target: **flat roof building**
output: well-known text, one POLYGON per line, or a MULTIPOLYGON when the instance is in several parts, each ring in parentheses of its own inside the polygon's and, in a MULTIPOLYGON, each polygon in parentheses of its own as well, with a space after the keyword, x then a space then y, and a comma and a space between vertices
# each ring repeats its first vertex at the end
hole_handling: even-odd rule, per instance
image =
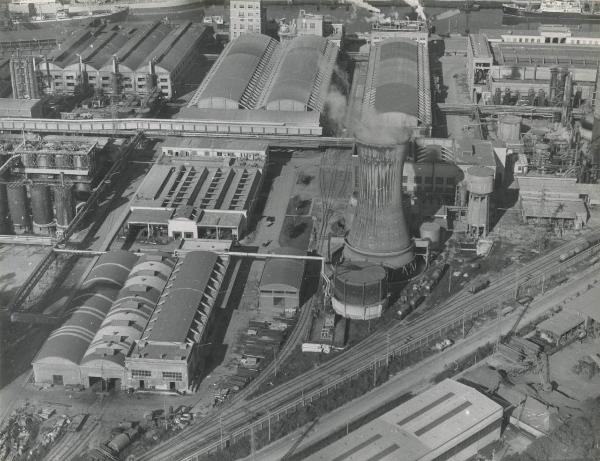
POLYGON ((448 459, 460 461, 469 459, 482 449, 500 438, 503 410, 501 406, 469 386, 462 384, 450 379, 446 380, 388 412, 327 447, 308 457, 307 461, 360 461, 374 459, 380 460, 425 461, 448 459))
POLYGON ((260 140, 244 139, 213 138, 195 137, 168 137, 162 144, 162 154, 168 157, 183 157, 187 160, 214 158, 231 158, 253 163, 253 165, 262 166, 266 160, 268 148, 268 142, 260 140))
POLYGON ((125 223, 126 232, 147 232, 147 239, 197 239, 238 240, 244 231, 248 216, 252 211, 262 178, 261 170, 253 167, 231 167, 227 164, 216 165, 212 163, 182 163, 174 159, 170 164, 157 164, 152 167, 137 191, 130 207, 131 212, 125 223))
MULTIPOLYGON (((259 305, 260 309, 281 309, 281 314, 292 317, 300 307, 302 282, 304 278, 305 262, 301 259, 267 258, 263 270, 259 286, 259 305)), ((272 251, 277 255, 293 255, 297 256, 304 255, 306 253, 291 247, 283 247, 272 251)))
POLYGON ((24 99, 0 98, 0 117, 25 118, 42 118, 43 114, 41 100, 39 99, 24 99))

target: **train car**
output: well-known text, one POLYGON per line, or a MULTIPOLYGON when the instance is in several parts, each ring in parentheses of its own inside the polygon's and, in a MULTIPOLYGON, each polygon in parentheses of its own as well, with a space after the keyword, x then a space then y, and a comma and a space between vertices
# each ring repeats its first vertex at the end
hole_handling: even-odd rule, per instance
POLYGON ((489 286, 491 282, 487 279, 483 279, 485 280, 475 280, 471 285, 469 288, 469 292, 473 294, 475 294, 483 290, 489 286))

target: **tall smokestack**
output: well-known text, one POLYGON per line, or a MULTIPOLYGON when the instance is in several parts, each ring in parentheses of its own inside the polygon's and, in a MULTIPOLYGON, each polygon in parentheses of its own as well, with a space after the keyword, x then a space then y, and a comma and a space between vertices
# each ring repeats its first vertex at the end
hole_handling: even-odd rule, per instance
POLYGON ((379 263, 392 269, 402 268, 414 260, 414 251, 402 205, 402 181, 404 161, 409 152, 409 137, 394 144, 375 144, 356 141, 358 160, 358 201, 351 229, 347 237, 344 256, 351 261, 367 261, 379 263))

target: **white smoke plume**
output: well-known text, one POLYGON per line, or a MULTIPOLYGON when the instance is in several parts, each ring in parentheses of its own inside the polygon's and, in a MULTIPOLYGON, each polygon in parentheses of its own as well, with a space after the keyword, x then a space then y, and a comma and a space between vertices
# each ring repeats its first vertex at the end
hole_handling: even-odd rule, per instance
POLYGON ((362 8, 375 13, 380 13, 380 9, 377 8, 370 5, 369 4, 362 0, 348 0, 348 3, 354 5, 358 8, 362 8))
POLYGON ((355 127, 354 131, 356 139, 362 142, 370 144, 389 145, 402 143, 409 139, 411 135, 411 128, 416 126, 416 120, 411 116, 401 113, 395 113, 377 114, 374 110, 367 113, 363 113, 362 119, 355 127))
POLYGON ((347 108, 347 101, 345 96, 338 90, 332 87, 327 95, 325 102, 325 105, 327 117, 330 122, 331 126, 335 133, 340 133, 344 126, 346 120, 347 108))
POLYGON ((404 0, 408 5, 415 9, 416 12, 421 20, 426 21, 426 18, 427 19, 425 15, 423 6, 420 4, 420 0, 404 0))

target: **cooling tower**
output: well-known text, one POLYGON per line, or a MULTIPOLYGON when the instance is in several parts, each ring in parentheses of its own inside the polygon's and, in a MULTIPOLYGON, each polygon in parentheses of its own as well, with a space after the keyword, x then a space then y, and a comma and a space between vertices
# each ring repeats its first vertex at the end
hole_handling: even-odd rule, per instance
POLYGON ((382 264, 392 269, 402 268, 414 260, 414 251, 402 205, 402 178, 404 161, 409 152, 409 142, 407 140, 399 144, 387 145, 368 144, 360 141, 356 142, 358 161, 358 190, 357 203, 351 229, 346 239, 344 256, 351 261, 368 261, 382 264))

